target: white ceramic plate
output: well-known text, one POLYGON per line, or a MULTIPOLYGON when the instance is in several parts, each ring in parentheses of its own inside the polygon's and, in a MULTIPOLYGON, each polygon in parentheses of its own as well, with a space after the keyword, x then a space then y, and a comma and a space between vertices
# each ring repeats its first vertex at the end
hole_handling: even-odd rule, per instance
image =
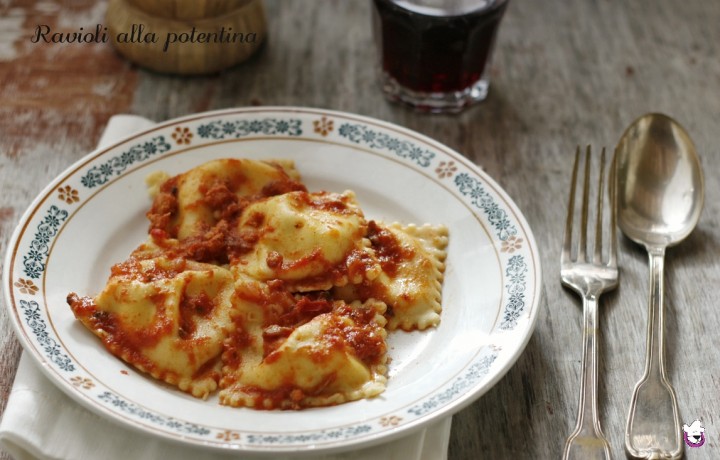
POLYGON ((11 318, 27 353, 37 361, 50 379, 78 402, 100 414, 151 434, 196 446, 256 453, 282 453, 338 451, 394 439, 460 410, 481 396, 507 372, 524 348, 532 332, 538 312, 541 274, 534 236, 520 212, 498 184, 461 155, 422 135, 384 122, 345 113, 299 108, 249 108, 200 114, 166 122, 108 148, 93 152, 64 172, 40 194, 27 211, 12 238, 6 258, 3 284, 11 318), (223 407, 215 399, 197 400, 136 371, 106 351, 98 339, 76 321, 65 300, 70 291, 93 296, 104 286, 111 264, 121 261, 144 239, 148 226, 144 216, 150 203, 143 179, 158 169, 174 175, 215 157, 292 158, 310 190, 355 191, 367 218, 408 223, 441 223, 449 226, 450 235, 441 324, 436 329, 415 333, 393 332, 389 338, 389 382, 382 396, 332 407, 294 411, 261 411, 223 407))

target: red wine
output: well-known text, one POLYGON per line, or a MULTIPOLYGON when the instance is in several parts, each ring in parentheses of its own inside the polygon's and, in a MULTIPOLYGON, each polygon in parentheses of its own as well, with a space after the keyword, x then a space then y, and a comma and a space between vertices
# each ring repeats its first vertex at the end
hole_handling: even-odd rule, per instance
POLYGON ((485 72, 498 28, 508 2, 504 0, 488 0, 486 6, 472 11, 439 15, 429 8, 417 8, 411 10, 403 6, 405 2, 395 2, 388 0, 375 0, 375 35, 379 41, 380 59, 383 71, 400 85, 413 91, 445 93, 465 90, 479 81, 485 72))

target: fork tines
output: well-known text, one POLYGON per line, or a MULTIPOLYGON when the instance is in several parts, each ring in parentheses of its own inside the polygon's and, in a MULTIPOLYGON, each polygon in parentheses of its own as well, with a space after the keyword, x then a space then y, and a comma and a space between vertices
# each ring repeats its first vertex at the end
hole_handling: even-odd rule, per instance
MULTIPOLYGON (((577 147, 574 164, 563 247, 562 252, 562 260, 568 262, 588 262, 589 251, 588 236, 589 205, 592 188, 590 176, 591 170, 591 147, 588 145, 583 156, 580 145, 577 147), (575 235, 573 226, 576 203, 577 184, 580 167, 584 161, 582 199, 580 206, 580 225, 577 231, 579 235, 575 235), (573 236, 579 239, 573 253, 573 236)), ((600 155, 598 181, 595 189, 596 201, 595 228, 593 251, 593 260, 597 263, 603 263, 603 244, 604 190, 606 179, 605 171, 606 157, 606 149, 602 148, 600 155)), ((610 248, 605 262, 610 266, 616 266, 616 215, 614 204, 614 185, 612 181, 609 188, 610 208, 610 221, 609 230, 610 248)))

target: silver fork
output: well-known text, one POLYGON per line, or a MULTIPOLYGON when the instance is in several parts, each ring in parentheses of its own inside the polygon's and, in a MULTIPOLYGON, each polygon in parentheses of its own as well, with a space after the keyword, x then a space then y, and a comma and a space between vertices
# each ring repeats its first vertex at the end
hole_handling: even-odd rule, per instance
POLYGON ((605 160, 605 148, 601 152, 599 177, 598 181, 594 251, 589 256, 588 235, 591 147, 587 147, 585 154, 584 183, 582 192, 581 223, 576 251, 573 254, 573 227, 576 189, 581 150, 578 145, 573 170, 567 220, 561 258, 561 279, 563 284, 577 292, 583 298, 583 346, 581 379, 579 405, 576 427, 567 440, 564 449, 563 459, 610 459, 609 443, 602 432, 598 415, 597 387, 598 381, 598 345, 597 341, 598 321, 598 303, 601 294, 616 287, 618 282, 616 224, 614 201, 614 193, 611 186, 610 237, 610 245, 607 257, 603 261, 603 199, 605 160))

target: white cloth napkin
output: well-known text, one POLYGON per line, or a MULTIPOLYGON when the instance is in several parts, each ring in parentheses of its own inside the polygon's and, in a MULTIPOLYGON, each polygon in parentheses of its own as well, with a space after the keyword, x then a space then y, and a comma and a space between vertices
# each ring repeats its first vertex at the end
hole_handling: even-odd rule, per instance
MULTIPOLYGON (((40 372, 36 364, 23 353, 0 427, 0 447, 18 460, 52 459, 63 460, 85 460, 89 459, 118 460, 155 460, 163 458, 171 458, 175 460, 202 460, 229 459, 226 454, 176 444, 120 426, 85 409, 64 394, 40 372)), ((344 453, 314 457, 318 460, 446 460, 451 424, 450 416, 420 431, 388 443, 344 453)), ((152 121, 134 115, 116 115, 111 118, 97 147, 105 147, 126 136, 153 125, 152 121)), ((233 459, 257 459, 257 456, 244 456, 234 453, 233 459)), ((285 457, 272 457, 277 460, 285 457)))

